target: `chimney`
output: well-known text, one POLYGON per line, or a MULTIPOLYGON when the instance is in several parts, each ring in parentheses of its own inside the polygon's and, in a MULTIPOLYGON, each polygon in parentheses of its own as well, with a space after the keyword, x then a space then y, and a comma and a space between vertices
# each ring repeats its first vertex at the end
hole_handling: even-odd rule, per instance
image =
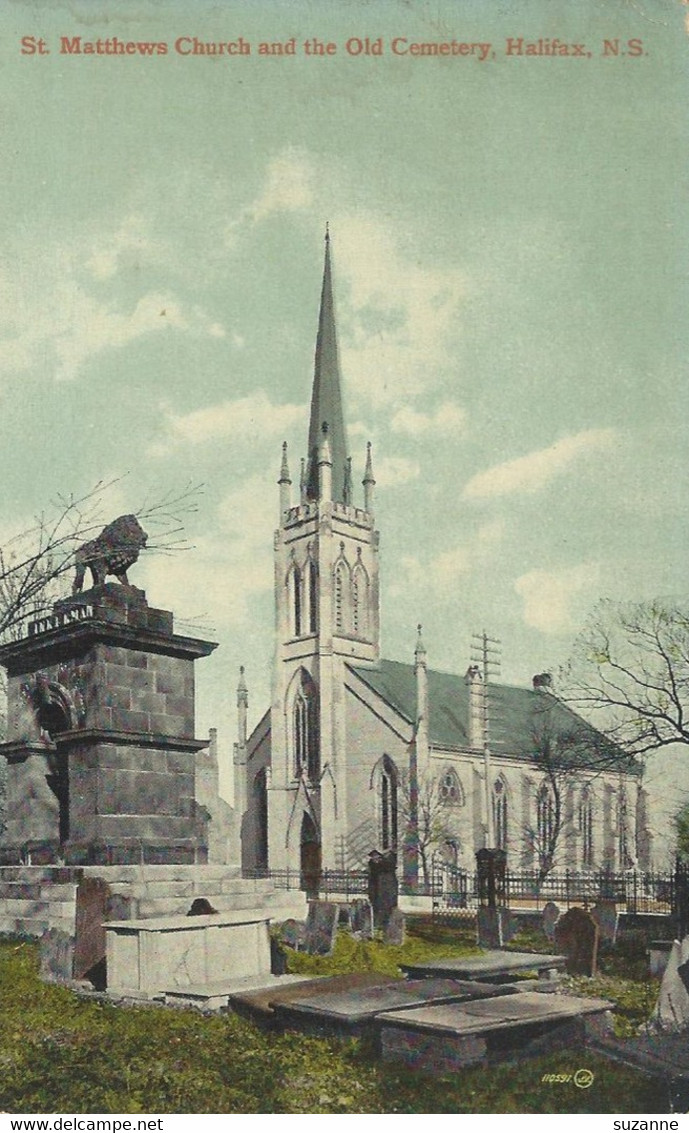
POLYGON ((548 671, 543 673, 534 675, 532 679, 533 689, 536 690, 551 689, 552 685, 552 676, 548 671))

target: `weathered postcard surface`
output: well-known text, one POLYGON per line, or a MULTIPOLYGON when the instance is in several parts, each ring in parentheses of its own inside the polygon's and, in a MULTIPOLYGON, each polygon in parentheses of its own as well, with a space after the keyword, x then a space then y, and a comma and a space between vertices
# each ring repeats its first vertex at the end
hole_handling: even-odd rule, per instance
MULTIPOLYGON (((606 902, 638 951, 677 932, 676 837, 688 839, 687 629, 688 471, 687 337, 689 10, 680 0, 346 0, 6 2, 0 13, 0 614, 9 709, 4 717, 0 886, 20 884, 14 870, 96 869, 121 919, 182 915, 195 897, 212 917, 252 905, 226 878, 259 887, 266 917, 302 925, 306 894, 336 905, 364 951, 366 914, 351 901, 372 897, 374 922, 404 962, 433 964, 473 933, 478 903, 490 910, 484 942, 507 943, 501 858, 524 949, 547 927, 551 951, 599 949, 622 978, 603 912, 595 945, 581 925, 556 932, 547 917, 606 902), (167 891, 150 871, 134 894, 126 870, 167 868, 167 891), (490 881, 477 881, 477 851, 489 851, 490 881)), ((73 1068, 76 1111, 224 1112, 433 1112, 434 1083, 495 1049, 427 987, 401 1023, 388 1021, 375 1039, 399 1078, 339 1053, 330 1079, 317 1059, 256 1040, 263 1087, 198 1086, 140 1083, 89 1094, 73 1068), (396 1059, 427 1074, 410 1087, 396 1059)), ((635 1074, 590 1052, 581 1065, 541 1047, 519 1081, 525 1112, 624 1111, 635 1074)), ((4 890, 2 931, 21 936, 56 927, 47 890, 4 890)), ((108 977, 127 996, 166 993, 150 974, 132 975, 111 931, 108 977)), ((253 966, 195 968, 194 987, 264 974, 271 966, 250 934, 238 948, 260 957, 253 966)), ((10 1083, 2 1109, 51 1112, 61 1094, 10 1083)), ((514 1109, 514 1101, 471 1069, 476 1113, 514 1109)), ((382 1008, 376 994, 341 1007, 353 1035, 382 1008)), ((635 1107, 663 1105, 640 1069, 635 1107)), ((548 1030, 527 1004, 519 1025, 548 1030)), ((78 934, 72 976, 87 974, 78 934)), ((294 1001, 284 1018, 306 1029, 294 1001)), ((430 966, 418 978, 453 978, 430 966)))

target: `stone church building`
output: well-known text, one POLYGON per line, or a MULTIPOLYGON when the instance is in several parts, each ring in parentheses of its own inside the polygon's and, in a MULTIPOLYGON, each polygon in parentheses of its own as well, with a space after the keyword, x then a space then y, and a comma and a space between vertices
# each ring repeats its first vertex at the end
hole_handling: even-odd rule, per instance
POLYGON ((242 861, 244 869, 288 869, 306 874, 323 869, 364 868, 372 851, 395 851, 408 878, 421 877, 420 858, 432 856, 472 870, 476 850, 489 845, 507 850, 509 869, 539 869, 548 856, 558 869, 623 869, 649 860, 645 798, 635 766, 554 696, 545 673, 523 689, 491 682, 488 666, 472 664, 460 675, 432 670, 419 628, 416 645, 410 628, 410 663, 382 658, 380 649, 379 536, 375 519, 375 484, 371 447, 367 450, 362 500, 356 501, 343 415, 328 235, 326 242, 307 448, 295 493, 285 444, 279 478, 279 524, 274 540, 276 639, 271 705, 251 734, 247 735, 247 689, 242 671, 238 689, 238 738, 234 756, 235 806, 241 817, 242 861))

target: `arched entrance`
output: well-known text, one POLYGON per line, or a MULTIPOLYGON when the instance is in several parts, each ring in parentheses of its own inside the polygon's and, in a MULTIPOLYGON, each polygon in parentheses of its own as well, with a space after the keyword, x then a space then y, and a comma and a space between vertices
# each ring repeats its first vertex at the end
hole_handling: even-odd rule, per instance
POLYGON ((301 827, 300 848, 300 884, 302 889, 306 891, 307 897, 317 897, 319 888, 321 872, 321 847, 319 835, 314 821, 309 813, 304 813, 301 827))
POLYGON ((69 702, 60 686, 39 679, 33 695, 36 719, 42 734, 55 744, 55 750, 47 752, 48 773, 45 778, 58 803, 58 838, 61 846, 69 839, 69 783, 68 760, 66 751, 59 746, 60 734, 69 731, 73 725, 69 702))

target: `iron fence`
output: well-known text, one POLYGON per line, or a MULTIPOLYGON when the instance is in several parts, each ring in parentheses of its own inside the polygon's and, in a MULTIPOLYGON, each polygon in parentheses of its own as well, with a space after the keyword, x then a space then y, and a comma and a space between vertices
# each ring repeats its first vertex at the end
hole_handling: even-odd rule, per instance
MULTIPOLYGON (((689 921, 689 870, 678 867, 672 874, 649 871, 551 871, 544 876, 537 871, 506 870, 505 879, 506 902, 510 907, 539 910, 549 901, 565 907, 578 904, 591 905, 601 900, 612 900, 626 913, 672 914, 689 921)), ((411 883, 400 878, 400 894, 431 899, 434 911, 453 911, 460 915, 473 915, 479 903, 477 873, 434 860, 429 878, 411 883)), ((298 870, 244 870, 244 876, 269 880, 278 889, 302 889, 315 896, 348 900, 368 894, 368 872, 364 870, 323 870, 316 876, 306 876, 298 870)))

